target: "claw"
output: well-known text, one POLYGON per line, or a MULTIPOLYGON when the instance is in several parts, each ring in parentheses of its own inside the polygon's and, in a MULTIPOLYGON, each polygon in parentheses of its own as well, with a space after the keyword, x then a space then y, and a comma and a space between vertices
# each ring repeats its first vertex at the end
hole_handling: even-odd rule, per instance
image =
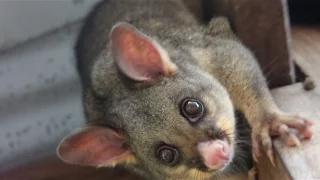
POLYGON ((300 146, 301 144, 299 138, 291 132, 290 131, 287 125, 282 124, 279 128, 279 132, 285 140, 287 145, 290 146, 300 146))
POLYGON ((253 148, 252 154, 253 158, 256 163, 259 163, 258 158, 262 155, 259 149, 255 148, 257 149, 253 148))
POLYGON ((275 163, 274 154, 273 156, 273 151, 272 150, 268 150, 267 153, 267 155, 273 167, 276 167, 275 163))
POLYGON ((308 128, 309 129, 306 129, 303 133, 303 138, 310 139, 313 135, 313 131, 312 130, 308 128))
POLYGON ((257 163, 259 162, 258 159, 261 155, 259 144, 257 140, 257 136, 252 135, 252 155, 255 162, 257 163))
POLYGON ((288 136, 289 132, 289 129, 287 125, 283 124, 281 125, 280 125, 278 130, 280 134, 281 135, 288 136))
POLYGON ((301 144, 300 140, 294 135, 292 134, 290 134, 287 139, 287 145, 292 146, 300 146, 301 144))
POLYGON ((315 123, 315 122, 298 115, 281 113, 274 117, 277 117, 272 121, 268 121, 270 122, 264 124, 260 124, 260 128, 256 129, 251 129, 253 130, 252 137, 252 149, 253 157, 254 161, 258 163, 258 157, 262 155, 259 148, 262 144, 264 150, 273 167, 276 167, 275 159, 272 147, 271 135, 280 136, 283 142, 285 142, 287 146, 301 146, 301 139, 308 139, 312 138, 313 134, 313 130, 311 128, 315 123))
POLYGON ((252 154, 254 155, 252 155, 255 162, 258 163, 259 163, 258 159, 254 153, 252 154))

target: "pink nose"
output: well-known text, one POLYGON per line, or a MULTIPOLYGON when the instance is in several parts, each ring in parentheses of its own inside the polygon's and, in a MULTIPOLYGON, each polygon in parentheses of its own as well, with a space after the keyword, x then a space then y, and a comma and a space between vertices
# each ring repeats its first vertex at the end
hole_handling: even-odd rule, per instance
POLYGON ((226 141, 218 140, 211 140, 213 141, 202 142, 198 143, 198 147, 197 145, 198 150, 202 157, 204 161, 205 165, 212 169, 218 169, 224 167, 229 161, 232 155, 232 150, 230 146, 226 141))

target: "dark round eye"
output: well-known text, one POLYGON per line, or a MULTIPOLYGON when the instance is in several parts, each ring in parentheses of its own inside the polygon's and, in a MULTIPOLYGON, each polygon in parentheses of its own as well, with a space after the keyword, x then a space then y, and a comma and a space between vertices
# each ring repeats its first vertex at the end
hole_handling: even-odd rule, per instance
POLYGON ((178 158, 178 151, 176 149, 166 145, 162 146, 157 150, 157 158, 163 163, 167 165, 173 165, 177 162, 178 158))
POLYGON ((181 111, 183 115, 189 122, 194 123, 200 120, 203 116, 204 112, 204 108, 203 104, 199 101, 194 99, 185 99, 181 104, 181 111))

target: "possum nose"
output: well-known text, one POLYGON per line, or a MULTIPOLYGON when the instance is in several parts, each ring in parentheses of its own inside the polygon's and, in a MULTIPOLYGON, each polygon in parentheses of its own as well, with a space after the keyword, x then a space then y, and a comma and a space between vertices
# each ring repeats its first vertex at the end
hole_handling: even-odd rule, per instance
POLYGON ((210 141, 202 142, 198 143, 197 148, 203 159, 206 166, 211 169, 217 169, 222 168, 227 165, 232 155, 232 149, 229 144, 228 142, 220 140, 212 140, 210 141))

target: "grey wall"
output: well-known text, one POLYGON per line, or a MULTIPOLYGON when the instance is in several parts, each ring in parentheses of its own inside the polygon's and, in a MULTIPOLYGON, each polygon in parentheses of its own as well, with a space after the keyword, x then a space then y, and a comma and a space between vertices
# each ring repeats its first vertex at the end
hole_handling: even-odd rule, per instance
POLYGON ((13 47, 17 44, 32 38, 36 37, 53 29, 58 28, 69 23, 83 18, 86 14, 92 5, 100 0, 0 0, 0 50, 6 49, 12 47, 13 47))
POLYGON ((35 158, 39 158, 50 153, 54 153, 57 145, 61 138, 84 122, 81 100, 81 90, 75 66, 73 51, 74 42, 82 22, 81 20, 92 6, 97 0, 84 1, 76 0, 2 0, 0 3, 0 51, 0 95, 0 171, 35 158))

